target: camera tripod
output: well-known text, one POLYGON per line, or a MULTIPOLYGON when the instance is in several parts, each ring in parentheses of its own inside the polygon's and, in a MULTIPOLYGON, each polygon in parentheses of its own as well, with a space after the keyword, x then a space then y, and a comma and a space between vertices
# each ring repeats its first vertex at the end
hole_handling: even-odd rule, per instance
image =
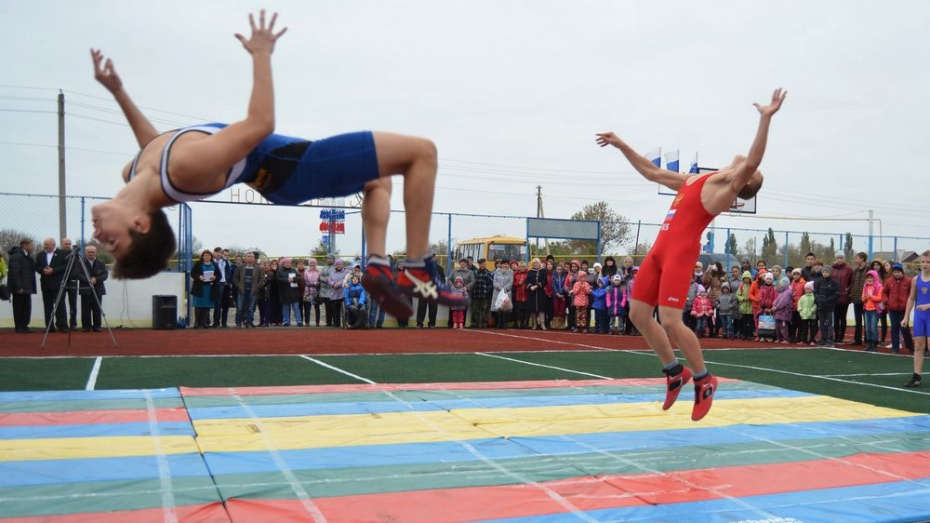
MULTIPOLYGON (((63 296, 67 289, 67 283, 76 264, 80 266, 87 281, 92 295, 100 311, 103 323, 107 330, 113 343, 115 349, 117 344, 98 295, 95 286, 91 284, 92 277, 85 262, 85 258, 79 247, 75 246, 67 257, 68 263, 62 277, 62 284, 59 288, 51 315, 52 319, 56 318, 56 314, 63 301, 63 296)), ((53 322, 51 320, 47 326, 40 347, 44 349, 53 322)), ((80 295, 80 280, 74 279, 74 288, 77 294, 80 295)), ((71 337, 73 329, 68 329, 68 345, 71 345, 71 337)))

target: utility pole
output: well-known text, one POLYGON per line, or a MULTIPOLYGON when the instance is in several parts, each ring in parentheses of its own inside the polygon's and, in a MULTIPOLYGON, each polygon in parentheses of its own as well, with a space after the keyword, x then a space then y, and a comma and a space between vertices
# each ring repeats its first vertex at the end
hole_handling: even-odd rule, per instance
MULTIPOLYGON (((537 218, 544 218, 543 202, 541 192, 541 186, 539 185, 535 188, 537 188, 537 218)), ((547 238, 544 238, 545 251, 547 256, 550 254, 548 240, 547 238)), ((538 237, 536 240, 537 243, 536 247, 537 253, 539 249, 538 242, 538 237)))
POLYGON ((64 108, 64 94, 60 91, 58 98, 58 170, 59 192, 59 225, 60 231, 59 238, 67 237, 66 202, 65 198, 66 192, 65 161, 65 131, 64 108))

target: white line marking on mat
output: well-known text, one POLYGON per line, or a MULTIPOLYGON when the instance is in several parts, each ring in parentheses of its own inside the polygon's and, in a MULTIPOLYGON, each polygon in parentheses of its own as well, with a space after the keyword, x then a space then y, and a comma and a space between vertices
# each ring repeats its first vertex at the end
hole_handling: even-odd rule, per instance
POLYGON ((340 368, 333 366, 311 357, 304 355, 300 355, 300 357, 310 361, 324 367, 369 384, 374 385, 378 383, 363 377, 357 375, 340 368))
POLYGON ((878 376, 910 376, 913 374, 910 372, 898 372, 896 373, 869 373, 847 374, 835 374, 823 375, 823 377, 830 377, 834 378, 847 377, 878 376))
POLYGON ((476 355, 499 359, 539 367, 557 370, 565 372, 577 374, 608 380, 613 379, 609 377, 599 375, 555 366, 529 362, 503 356, 481 352, 475 352, 476 355))
POLYGON ((95 388, 97 379, 99 374, 100 368, 102 361, 102 357, 98 356, 96 358, 84 390, 89 391, 93 391, 95 388))
POLYGON ((161 489, 162 507, 165 523, 178 523, 178 516, 176 511, 174 493, 172 484, 170 468, 168 464, 164 450, 161 443, 161 437, 159 433, 157 416, 155 403, 150 390, 146 389, 142 391, 145 399, 151 436, 157 462, 161 489))
MULTIPOLYGON (((555 344, 582 347, 603 351, 614 351, 619 349, 603 347, 581 343, 573 342, 558 341, 546 338, 533 337, 529 336, 523 336, 512 334, 477 330, 479 331, 469 331, 476 333, 497 336, 544 342, 555 344)), ((583 335, 574 334, 578 337, 583 335)))
POLYGON ((312 516, 314 521, 319 522, 327 522, 326 518, 310 497, 308 493, 281 456, 272 439, 268 434, 261 420, 254 411, 238 394, 234 388, 229 389, 231 395, 245 411, 250 418, 251 422, 257 427, 263 439, 276 466, 282 474, 306 511, 312 516))
POLYGON ((815 375, 762 367, 758 367, 738 364, 731 364, 706 360, 707 363, 715 365, 734 367, 762 371, 785 374, 802 377, 821 379, 829 381, 840 382, 848 384, 853 383, 859 385, 884 389, 898 392, 902 392, 923 395, 930 395, 930 392, 925 392, 912 389, 908 389, 901 387, 895 387, 869 383, 847 380, 821 375, 815 375))

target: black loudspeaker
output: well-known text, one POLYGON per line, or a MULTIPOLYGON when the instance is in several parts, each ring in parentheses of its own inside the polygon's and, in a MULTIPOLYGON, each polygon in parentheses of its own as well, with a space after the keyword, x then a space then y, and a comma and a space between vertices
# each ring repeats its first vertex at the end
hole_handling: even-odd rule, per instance
POLYGON ((177 296, 171 295, 156 295, 152 297, 153 299, 153 305, 152 328, 156 330, 171 330, 176 328, 178 315, 177 310, 177 296))

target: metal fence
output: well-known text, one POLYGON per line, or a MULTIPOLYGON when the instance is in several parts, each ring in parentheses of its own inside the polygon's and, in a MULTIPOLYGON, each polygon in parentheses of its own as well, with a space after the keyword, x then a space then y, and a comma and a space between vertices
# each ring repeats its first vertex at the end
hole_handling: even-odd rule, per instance
MULTIPOLYGON (((306 258, 330 235, 320 231, 322 212, 330 208, 315 206, 286 206, 215 201, 204 201, 167 208, 166 212, 179 240, 178 257, 169 265, 170 270, 188 271, 190 261, 200 255, 195 249, 222 246, 235 251, 258 250, 270 257, 288 256, 306 258)), ((821 232, 711 227, 706 231, 705 246, 710 252, 727 253, 789 266, 800 266, 809 249, 829 263, 836 252, 844 252, 850 257, 854 252, 865 251, 870 257, 902 261, 907 254, 923 252, 930 244, 930 238, 851 234, 841 230, 821 232)), ((0 245, 6 250, 24 235, 40 242, 43 238, 68 236, 80 244, 91 240, 93 230, 91 207, 105 199, 91 196, 65 196, 66 231, 59 231, 59 196, 49 195, 0 193, 0 245)), ((467 239, 499 235, 527 238, 527 217, 450 213, 433 213, 429 230, 430 243, 444 265, 451 266, 456 243, 467 239)), ((346 208, 341 234, 332 235, 332 243, 322 245, 347 260, 366 256, 364 233, 359 208, 346 208)), ((656 238, 661 224, 635 222, 628 223, 623 241, 602 248, 602 255, 618 257, 629 255, 638 263, 656 238)), ((401 255, 406 252, 406 215, 401 211, 392 211, 388 226, 387 253, 401 255)), ((532 238, 529 250, 531 256, 545 256, 547 243, 552 251, 564 244, 558 239, 532 238)), ((557 254, 562 258, 579 257, 594 261, 597 251, 596 242, 580 243, 571 244, 586 251, 557 254)))

